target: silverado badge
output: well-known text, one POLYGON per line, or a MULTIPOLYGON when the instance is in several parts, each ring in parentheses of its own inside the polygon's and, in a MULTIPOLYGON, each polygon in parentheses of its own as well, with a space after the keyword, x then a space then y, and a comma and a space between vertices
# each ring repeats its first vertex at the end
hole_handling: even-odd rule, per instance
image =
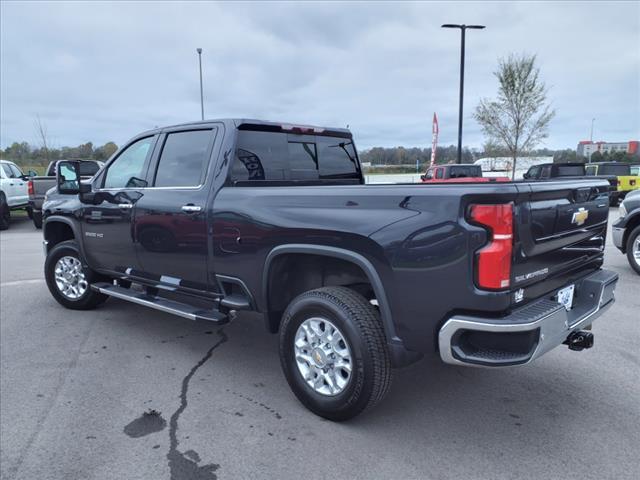
POLYGON ((580 207, 575 213, 574 211, 571 222, 579 226, 583 225, 586 221, 588 217, 590 211, 582 207, 580 207))

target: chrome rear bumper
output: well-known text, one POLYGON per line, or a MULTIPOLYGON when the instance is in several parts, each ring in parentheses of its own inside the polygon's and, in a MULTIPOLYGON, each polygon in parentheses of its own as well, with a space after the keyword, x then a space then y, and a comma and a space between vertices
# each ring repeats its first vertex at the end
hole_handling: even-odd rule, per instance
POLYGON ((614 293, 618 275, 612 271, 600 270, 583 278, 575 283, 575 293, 572 309, 568 311, 554 299, 555 292, 526 305, 501 318, 495 318, 461 315, 455 315, 446 321, 439 332, 439 344, 440 356, 445 363, 458 365, 491 367, 520 365, 528 363, 564 342, 570 333, 587 327, 614 303, 614 293))

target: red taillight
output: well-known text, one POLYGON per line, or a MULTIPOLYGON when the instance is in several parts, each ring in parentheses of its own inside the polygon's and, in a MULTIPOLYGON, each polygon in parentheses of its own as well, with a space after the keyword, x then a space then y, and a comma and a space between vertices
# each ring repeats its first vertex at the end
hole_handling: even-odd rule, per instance
POLYGON ((471 220, 486 227, 490 230, 490 236, 489 243, 477 252, 476 261, 477 284, 480 288, 496 290, 508 288, 510 283, 513 237, 513 204, 501 204, 485 205, 479 204, 471 206, 470 214, 471 220))
POLYGON ((28 182, 28 195, 33 195, 34 193, 34 189, 33 182, 34 181, 30 180, 28 182))

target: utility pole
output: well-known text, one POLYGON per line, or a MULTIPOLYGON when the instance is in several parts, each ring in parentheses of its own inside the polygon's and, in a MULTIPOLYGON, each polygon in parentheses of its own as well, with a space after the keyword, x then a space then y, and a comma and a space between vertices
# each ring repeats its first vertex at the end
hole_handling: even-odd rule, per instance
POLYGON ((593 134, 595 118, 592 118, 591 124, 590 137, 590 141, 593 142, 593 134))
POLYGON ((204 120, 204 112, 203 91, 202 66, 201 57, 202 52, 202 48, 196 48, 197 51, 199 59, 199 67, 200 89, 201 111, 201 120, 204 120))
POLYGON ((458 141, 457 162, 458 164, 462 163, 462 141, 463 119, 463 107, 464 85, 464 74, 465 52, 465 37, 466 29, 483 29, 486 27, 482 25, 449 24, 443 24, 441 28, 458 28, 461 32, 461 46, 460 69, 459 109, 458 128, 458 141))

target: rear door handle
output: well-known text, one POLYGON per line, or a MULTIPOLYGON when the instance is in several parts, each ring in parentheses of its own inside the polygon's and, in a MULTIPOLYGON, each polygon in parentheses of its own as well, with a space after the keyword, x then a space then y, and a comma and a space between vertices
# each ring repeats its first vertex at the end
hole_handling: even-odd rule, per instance
POLYGON ((194 213, 201 212, 203 207, 190 204, 181 207, 182 211, 188 213, 194 213))

